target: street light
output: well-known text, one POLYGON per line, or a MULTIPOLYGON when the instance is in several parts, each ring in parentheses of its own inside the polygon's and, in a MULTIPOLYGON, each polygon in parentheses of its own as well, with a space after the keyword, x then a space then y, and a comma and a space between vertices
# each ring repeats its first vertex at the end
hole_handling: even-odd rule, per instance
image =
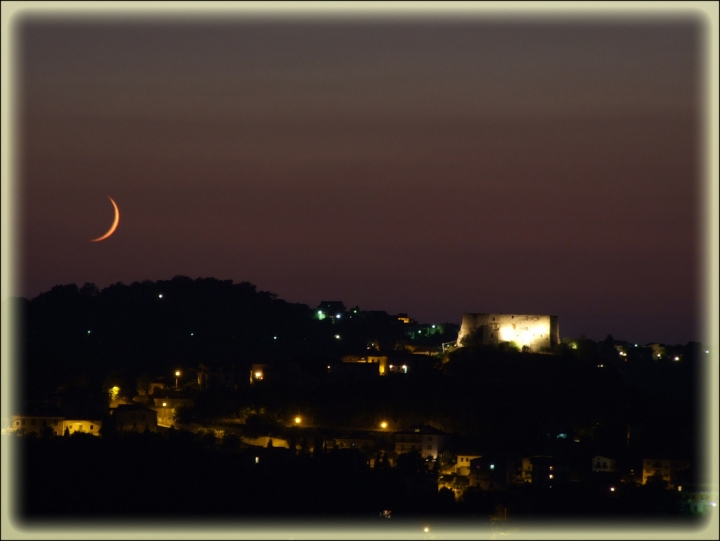
POLYGON ((386 429, 387 427, 387 423, 386 421, 382 421, 380 425, 382 429, 386 429))
POLYGON ((298 416, 296 416, 294 420, 295 422, 295 424, 300 424, 301 420, 302 419, 298 416))
POLYGON ((178 380, 181 373, 178 369, 176 372, 175 370, 176 382, 176 391, 178 388, 178 380))

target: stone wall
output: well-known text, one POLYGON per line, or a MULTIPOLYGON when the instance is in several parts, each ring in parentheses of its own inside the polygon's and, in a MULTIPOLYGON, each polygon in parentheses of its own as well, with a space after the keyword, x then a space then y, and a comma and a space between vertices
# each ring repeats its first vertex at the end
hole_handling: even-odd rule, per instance
POLYGON ((559 343, 559 328, 557 316, 543 315, 464 313, 460 331, 458 335, 457 346, 461 348, 464 338, 475 331, 480 331, 482 344, 497 344, 501 342, 514 342, 521 348, 528 347, 530 351, 536 352, 549 349, 559 343))

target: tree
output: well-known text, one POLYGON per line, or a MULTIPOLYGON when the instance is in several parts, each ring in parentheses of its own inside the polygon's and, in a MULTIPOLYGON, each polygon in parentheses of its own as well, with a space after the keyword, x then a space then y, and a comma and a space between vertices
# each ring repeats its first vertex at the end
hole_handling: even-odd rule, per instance
POLYGON ((451 512, 455 509, 456 505, 456 501, 454 492, 450 489, 446 487, 442 487, 438 492, 438 510, 442 513, 446 513, 451 512))
POLYGON ((149 389, 152 382, 152 378, 147 374, 141 374, 136 380, 136 390, 138 394, 143 395, 149 395, 149 389))
POLYGON ((241 441, 240 437, 238 434, 231 432, 227 432, 223 437, 221 441, 221 447, 226 450, 231 452, 235 452, 240 449, 241 441))
POLYGON ((426 472, 426 465, 419 451, 414 450, 401 454, 397 456, 395 467, 398 471, 407 474, 417 474, 426 472))
POLYGON ((88 297, 95 297, 100 292, 94 283, 85 283, 79 290, 78 292, 81 296, 88 297))
POLYGON ((299 454, 302 455, 308 455, 309 453, 309 445, 307 439, 303 436, 300 442, 300 450, 299 454))

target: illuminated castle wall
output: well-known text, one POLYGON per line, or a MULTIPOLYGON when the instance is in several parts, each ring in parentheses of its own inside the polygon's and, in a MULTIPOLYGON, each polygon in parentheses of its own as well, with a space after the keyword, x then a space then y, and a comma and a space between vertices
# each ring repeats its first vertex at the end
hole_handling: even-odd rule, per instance
POLYGON ((482 344, 496 344, 502 342, 514 342, 521 347, 527 346, 532 351, 536 352, 546 348, 548 349, 559 343, 559 329, 558 316, 539 315, 464 313, 456 345, 460 348, 465 337, 479 329, 482 344))

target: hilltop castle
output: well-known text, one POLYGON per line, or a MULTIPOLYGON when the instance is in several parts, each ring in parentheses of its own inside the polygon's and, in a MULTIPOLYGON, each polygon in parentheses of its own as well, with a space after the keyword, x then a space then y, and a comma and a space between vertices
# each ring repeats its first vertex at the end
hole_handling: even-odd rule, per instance
POLYGON ((465 337, 475 332, 480 332, 481 344, 497 344, 501 342, 515 342, 522 348, 527 347, 530 351, 535 352, 551 348, 560 342, 558 316, 544 315, 491 314, 481 313, 464 313, 457 341, 457 346, 462 347, 465 337))

